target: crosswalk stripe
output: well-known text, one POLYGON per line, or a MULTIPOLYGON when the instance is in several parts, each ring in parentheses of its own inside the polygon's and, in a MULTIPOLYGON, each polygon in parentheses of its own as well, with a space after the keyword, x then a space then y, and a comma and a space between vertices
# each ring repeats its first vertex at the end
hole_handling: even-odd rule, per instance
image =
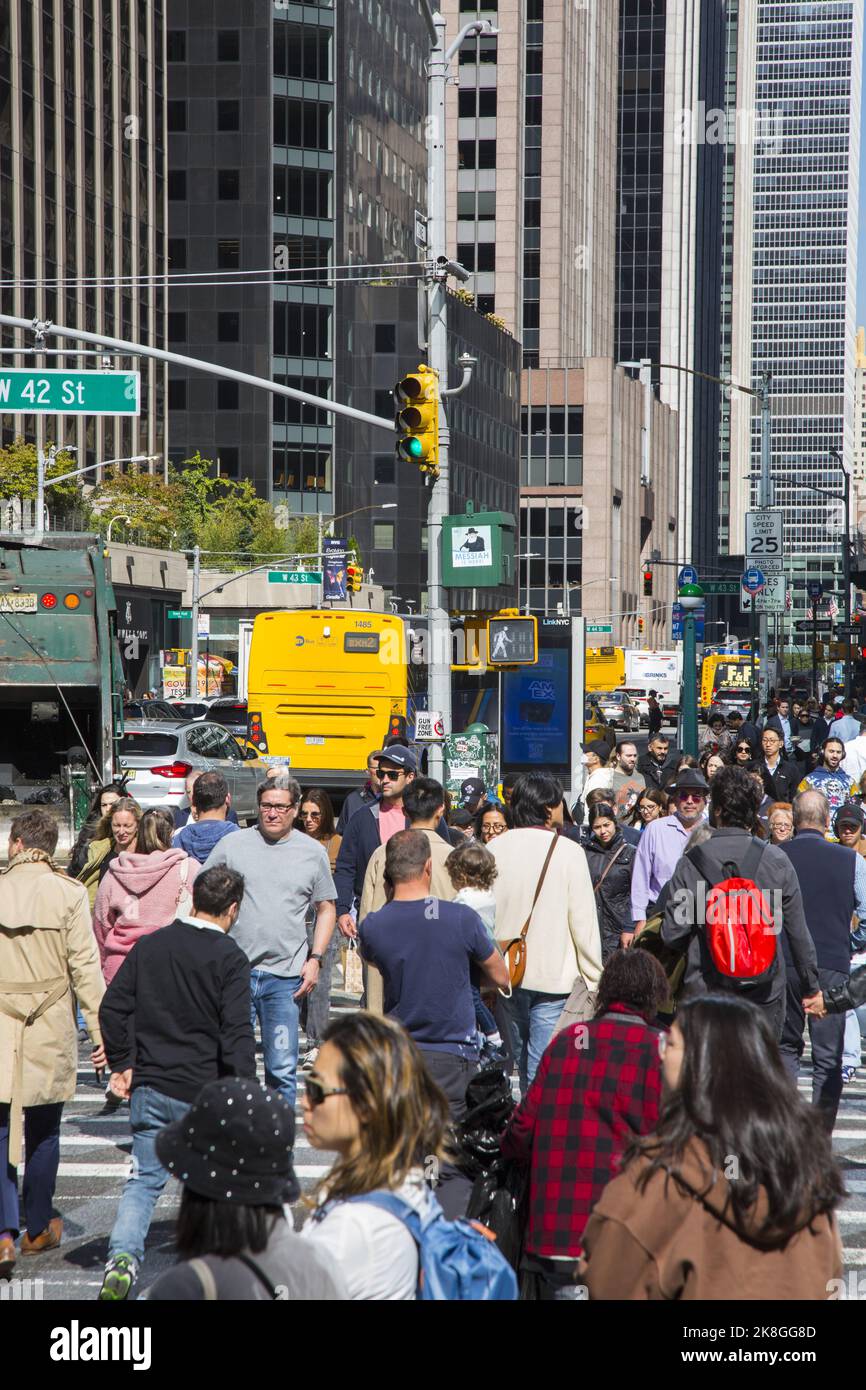
MULTIPOLYGON (((58 1177, 99 1177, 124 1178, 128 1176, 131 1164, 131 1160, 125 1162, 105 1163, 66 1163, 61 1161, 58 1172, 58 1177)), ((295 1173, 298 1178, 318 1178, 326 1175, 330 1170, 331 1164, 317 1164, 307 1165, 303 1164, 295 1166, 295 1173)), ((20 1171, 24 1171, 26 1166, 22 1165, 20 1171)))

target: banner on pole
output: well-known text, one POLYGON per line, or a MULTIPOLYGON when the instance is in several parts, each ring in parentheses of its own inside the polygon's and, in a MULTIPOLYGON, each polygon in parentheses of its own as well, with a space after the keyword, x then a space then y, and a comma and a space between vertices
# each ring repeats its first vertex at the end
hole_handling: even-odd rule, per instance
POLYGON ((327 538, 323 539, 323 599, 336 600, 345 600, 347 596, 346 553, 346 538, 327 538))

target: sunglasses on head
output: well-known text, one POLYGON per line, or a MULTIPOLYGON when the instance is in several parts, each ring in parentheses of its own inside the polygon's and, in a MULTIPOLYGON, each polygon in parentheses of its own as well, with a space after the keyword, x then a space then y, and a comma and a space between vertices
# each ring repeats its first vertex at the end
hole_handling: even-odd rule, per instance
POLYGON ((379 780, 396 780, 404 774, 402 769, 381 769, 377 771, 376 775, 379 780))
POLYGON ((309 1075, 305 1084, 307 1097, 311 1107, 315 1108, 324 1102, 324 1100, 334 1095, 343 1095, 348 1094, 347 1088, 329 1088, 324 1086, 322 1082, 309 1075))

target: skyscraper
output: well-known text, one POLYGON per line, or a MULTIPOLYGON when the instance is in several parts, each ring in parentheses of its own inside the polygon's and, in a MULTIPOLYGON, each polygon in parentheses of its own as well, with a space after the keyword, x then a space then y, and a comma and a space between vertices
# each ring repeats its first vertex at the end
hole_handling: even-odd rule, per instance
MULTIPOLYGON (((15 0, 0 7, 0 295, 7 313, 27 318, 37 317, 109 336, 164 346, 164 175, 163 0, 141 0, 135 5, 99 0, 15 0)), ((76 446, 81 467, 111 458, 160 454, 164 448, 165 366, 147 358, 121 359, 110 354, 112 367, 142 372, 141 413, 139 418, 3 416, 1 437, 5 443, 18 434, 76 446)), ((96 367, 100 361, 70 353, 45 358, 45 365, 96 367)), ((18 335, 3 327, 0 344, 7 349, 18 335)), ((4 365, 24 366, 28 359, 4 356, 4 365)))
MULTIPOLYGON (((761 129, 754 156, 754 251, 752 293, 752 366, 756 384, 762 371, 771 372, 772 414, 772 465, 776 502, 785 512, 785 547, 793 577, 793 619, 805 615, 807 579, 823 578, 828 592, 841 574, 842 505, 809 491, 806 484, 841 492, 842 478, 830 450, 839 450, 848 469, 852 466, 854 442, 855 307, 863 17, 863 0, 814 0, 810 3, 758 0, 756 100, 761 129)), ((760 446, 758 421, 753 422, 752 472, 757 470, 760 446)))

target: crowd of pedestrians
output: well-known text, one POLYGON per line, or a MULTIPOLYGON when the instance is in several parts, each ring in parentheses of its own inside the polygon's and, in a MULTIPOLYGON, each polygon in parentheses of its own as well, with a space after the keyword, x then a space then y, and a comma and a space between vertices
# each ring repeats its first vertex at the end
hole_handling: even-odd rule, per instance
MULTIPOLYGON (((63 1220, 53 1213, 63 1105, 74 1093, 80 1029, 89 1038, 93 1068, 107 1072, 106 1105, 130 1116, 133 1164, 109 1234, 101 1300, 412 1299, 449 1286, 438 1222, 471 1242, 485 1192, 492 1231, 514 1262, 523 1300, 779 1297, 821 1298, 842 1267, 835 1212, 844 1194, 829 1142, 843 1086, 861 1063, 857 1009, 866 999, 866 818, 858 802, 862 734, 853 704, 838 719, 779 698, 762 722, 709 718, 697 761, 674 749, 655 719, 643 757, 634 743, 587 745, 580 803, 571 808, 557 779, 543 770, 505 779, 495 793, 473 776, 453 799, 399 740, 369 755, 366 784, 346 799, 338 819, 328 793, 275 768, 259 788, 256 823, 238 826, 225 778, 213 771, 189 779, 189 812, 142 811, 121 782, 98 789, 66 870, 56 867, 57 820, 38 809, 16 819, 0 884, 0 1278, 10 1277, 17 1260, 59 1246, 63 1220), (152 1210, 171 1177, 182 1184, 175 1267, 140 1289, 152 1210), (335 1158, 296 1233, 295 1111, 299 1090, 306 1142, 335 1158), (329 1017, 339 947, 360 953, 365 978, 361 1010, 329 1017), (808 1029, 813 1059, 812 1105, 800 1100, 795 1085, 808 1029), (512 1193, 506 1225, 490 1194, 512 1193), (22 1144, 27 1161, 20 1197, 17 1172, 22 1144), (256 1036, 261 1042, 264 1083, 257 1081, 256 1036)), ((510 1297, 505 1256, 495 1251, 486 1264, 488 1296, 510 1297)))

